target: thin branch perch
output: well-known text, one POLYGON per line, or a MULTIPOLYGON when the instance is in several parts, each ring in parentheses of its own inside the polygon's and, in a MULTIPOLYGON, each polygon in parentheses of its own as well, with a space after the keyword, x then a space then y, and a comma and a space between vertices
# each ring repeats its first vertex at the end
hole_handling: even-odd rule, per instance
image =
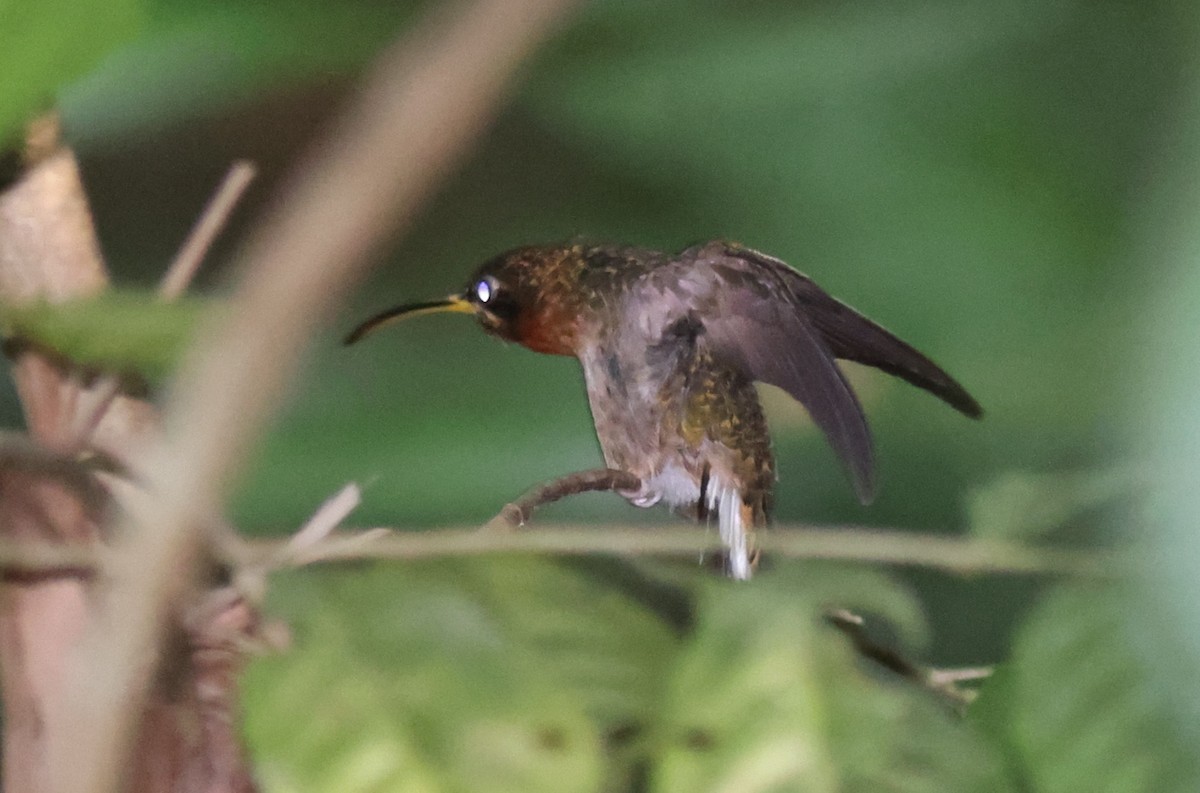
POLYGON ((614 469, 594 469, 567 475, 533 487, 515 501, 505 505, 495 517, 485 525, 485 529, 509 529, 522 526, 530 519, 534 510, 540 506, 554 502, 569 496, 587 492, 608 491, 614 492, 636 490, 641 487, 641 479, 627 472, 614 469))

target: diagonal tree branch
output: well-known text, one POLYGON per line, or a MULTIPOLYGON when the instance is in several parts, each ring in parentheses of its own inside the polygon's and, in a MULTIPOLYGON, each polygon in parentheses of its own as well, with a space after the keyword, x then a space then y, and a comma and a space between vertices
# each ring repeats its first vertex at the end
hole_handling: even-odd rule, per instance
POLYGON ((367 258, 393 229, 412 216, 419 204, 493 114, 512 72, 567 3, 547 0, 481 0, 385 53, 342 123, 304 165, 276 211, 261 227, 241 256, 245 276, 222 326, 208 329, 180 373, 168 404, 166 440, 149 451, 142 467, 152 495, 145 510, 120 522, 107 586, 98 593, 97 613, 72 660, 70 684, 56 707, 71 720, 50 738, 52 789, 64 793, 100 793, 119 789, 133 732, 171 610, 194 583, 205 551, 207 530, 248 453, 298 367, 308 339, 364 271, 367 258))

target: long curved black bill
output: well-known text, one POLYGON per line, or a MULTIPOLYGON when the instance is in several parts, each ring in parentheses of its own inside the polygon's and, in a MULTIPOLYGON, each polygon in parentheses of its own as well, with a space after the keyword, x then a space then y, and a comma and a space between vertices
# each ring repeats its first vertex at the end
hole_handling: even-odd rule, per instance
POLYGON ((369 318, 353 329, 343 340, 343 344, 347 346, 351 345, 384 326, 415 316, 436 313, 474 313, 474 306, 461 295, 451 295, 445 299, 401 306, 388 309, 369 318))

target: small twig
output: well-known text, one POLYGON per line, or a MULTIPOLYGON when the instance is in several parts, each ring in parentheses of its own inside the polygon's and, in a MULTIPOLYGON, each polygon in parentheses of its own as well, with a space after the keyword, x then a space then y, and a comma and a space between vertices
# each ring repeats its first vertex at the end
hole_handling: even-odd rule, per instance
POLYGON ((825 616, 827 621, 848 637, 856 651, 861 656, 875 662, 916 685, 944 699, 957 710, 962 711, 976 698, 976 691, 958 685, 963 682, 978 680, 990 676, 993 670, 989 667, 975 667, 963 669, 938 669, 921 664, 909 658, 898 649, 878 641, 867 633, 863 617, 845 609, 836 608, 828 610, 825 616))
POLYGON ((641 487, 641 479, 627 472, 614 469, 594 469, 567 475, 533 487, 515 501, 505 505, 497 515, 484 525, 484 530, 509 529, 525 525, 536 508, 572 495, 598 491, 633 491, 641 487))
POLYGON ((938 685, 952 684, 977 681, 990 677, 996 669, 991 666, 980 666, 978 667, 944 668, 929 668, 928 677, 931 683, 938 685))
POLYGON ((247 161, 238 161, 231 168, 203 211, 163 277, 158 290, 160 297, 167 302, 176 299, 186 291, 213 242, 226 225, 233 210, 256 175, 256 170, 253 164, 247 161))
MULTIPOLYGON (((0 470, 13 469, 54 479, 66 485, 85 506, 96 511, 102 510, 106 503, 105 493, 92 475, 92 471, 76 460, 33 442, 22 434, 0 431, 0 470)), ((0 541, 0 548, 4 547, 4 543, 0 541)))
POLYGON ((285 547, 285 555, 294 556, 302 553, 312 546, 327 538, 361 502, 361 492, 356 483, 349 483, 336 494, 325 501, 299 530, 293 534, 285 547))
MULTIPOLYGON (((253 603, 260 603, 266 595, 268 574, 278 569, 304 566, 311 562, 311 549, 325 541, 341 523, 361 503, 361 493, 357 484, 351 482, 320 505, 310 518, 278 548, 277 553, 253 564, 233 564, 234 588, 253 603)), ((234 531, 221 533, 218 539, 216 554, 228 557, 236 556, 241 540, 234 531)), ((341 543, 362 544, 372 542, 379 532, 366 531, 341 539, 341 543)))
POLYGON ((120 393, 120 377, 107 373, 100 376, 91 389, 79 388, 72 425, 69 434, 70 440, 66 448, 71 453, 77 453, 84 448, 100 424, 113 402, 120 393))
MULTIPOLYGON (((213 242, 227 223, 233 210, 256 174, 255 166, 245 161, 239 161, 233 165, 204 210, 165 273, 158 290, 161 299, 168 302, 175 300, 186 291, 213 242)), ((68 449, 73 453, 84 448, 116 398, 120 393, 120 377, 107 373, 102 375, 91 389, 78 388, 79 397, 75 411, 75 419, 70 431, 68 449)))
POLYGON ((76 422, 72 421, 72 417, 78 417, 81 403, 86 403, 86 379, 84 371, 78 367, 67 366, 63 368, 64 386, 57 394, 58 403, 58 412, 63 418, 59 428, 60 433, 64 433, 52 445, 66 454, 73 454, 75 450, 74 440, 76 436, 74 432, 76 422))
POLYGON ((364 558, 371 558, 371 546, 392 534, 391 530, 384 528, 374 528, 361 531, 334 536, 321 543, 317 543, 290 555, 287 560, 288 566, 296 568, 324 561, 331 554, 349 557, 360 555, 364 558))
POLYGON ((59 577, 89 577, 98 567, 97 555, 93 549, 83 545, 49 542, 34 542, 22 541, 0 543, 0 577, 13 580, 44 579, 59 577))
MULTIPOLYGON (((67 534, 63 526, 79 520, 87 522, 98 521, 108 505, 105 493, 85 465, 16 434, 0 433, 0 504, 3 508, 6 536, 13 537, 63 540, 67 534)), ((5 550, 12 551, 0 566, 0 580, 6 583, 33 584, 59 579, 86 579, 92 576, 97 556, 90 544, 71 542, 50 542, 27 545, 23 542, 5 550)))

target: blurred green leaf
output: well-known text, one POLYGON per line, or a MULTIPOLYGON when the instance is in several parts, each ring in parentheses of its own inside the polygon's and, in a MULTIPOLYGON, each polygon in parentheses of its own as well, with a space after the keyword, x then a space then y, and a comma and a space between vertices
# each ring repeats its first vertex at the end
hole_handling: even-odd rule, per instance
MULTIPOLYGON (((601 723, 624 723, 644 720, 654 711, 664 667, 673 661, 677 643, 670 631, 655 615, 614 585, 602 583, 556 563, 534 558, 518 557, 501 560, 432 562, 400 568, 379 569, 363 585, 399 598, 410 588, 421 593, 449 589, 474 604, 475 614, 513 654, 532 656, 542 678, 553 681, 601 723)), ((365 652, 393 657, 403 652, 406 632, 382 626, 373 631, 368 623, 360 638, 365 652)), ((379 612, 377 619, 390 620, 386 612, 379 612)))
POLYGON ((133 37, 143 24, 144 10, 142 0, 0 0, 0 27, 4 41, 0 51, 0 150, 13 141, 26 121, 52 104, 61 86, 94 66, 99 59, 117 45, 133 37))
POLYGON ((167 302, 149 292, 109 290, 95 297, 61 303, 35 303, 0 308, 5 335, 36 343, 84 366, 125 374, 134 374, 154 379, 162 378, 173 369, 200 321, 218 304, 211 299, 187 298, 167 302))
POLYGON ((1010 539, 1042 537, 1062 528, 1073 521, 1131 496, 1144 478, 1139 472, 1128 466, 1107 469, 1072 472, 1039 473, 1013 471, 1002 474, 986 485, 972 489, 967 498, 967 511, 970 530, 979 537, 1010 539))
POLYGON ((1167 715, 1161 695, 1147 680, 1144 654, 1156 652, 1154 647, 1135 644, 1125 621, 1140 612, 1127 593, 1111 588, 1065 586, 1049 594, 1030 617, 1017 636, 1012 663, 1011 731, 1035 790, 1039 793, 1066 793, 1076 791, 1180 792, 1200 790, 1200 760, 1193 745, 1167 715))
POLYGON ((968 721, 978 728, 979 732, 996 750, 1002 759, 1009 779, 1016 790, 1029 790, 1028 784, 1021 754, 1015 743, 1012 727, 1012 714, 1016 682, 1014 672, 1008 664, 1001 664, 983 681, 977 690, 978 696, 970 705, 967 711, 968 721))
POLYGON ((660 756, 656 758, 652 789, 656 791, 852 791, 862 790, 975 791, 1006 789, 995 760, 970 729, 924 692, 867 674, 844 639, 818 623, 828 587, 837 585, 834 570, 813 567, 805 582, 761 576, 750 585, 714 583, 701 601, 697 624, 668 688, 660 756))
POLYGON ((278 789, 334 789, 334 768, 387 789, 470 790, 593 790, 603 775, 619 786, 644 755, 656 766, 661 790, 681 789, 697 778, 718 782, 756 778, 783 761, 783 780, 812 780, 805 752, 831 752, 829 772, 855 789, 877 775, 910 783, 963 782, 962 790, 1000 789, 975 784, 992 773, 990 761, 933 696, 869 676, 838 633, 818 626, 823 609, 834 602, 892 619, 908 636, 922 634, 920 609, 905 591, 880 575, 824 565, 796 566, 739 586, 705 579, 697 627, 680 655, 677 638, 660 619, 615 585, 557 564, 521 557, 381 566, 349 572, 306 572, 281 578, 271 597, 298 628, 296 651, 256 666, 247 682, 247 735, 278 789), (600 734, 631 731, 646 735, 632 752, 613 745, 602 755, 600 734), (734 746, 714 756, 701 746, 710 739, 734 746), (298 700, 306 703, 308 718, 288 718, 298 700), (881 739, 894 749, 891 753, 869 746, 881 739))
MULTIPOLYGON (((394 742, 435 790, 491 791, 596 790, 601 775, 600 732, 644 722, 656 713, 663 669, 674 657, 675 640, 669 629, 629 596, 550 562, 518 558, 397 565, 355 571, 352 575, 307 573, 287 579, 271 594, 298 627, 298 650, 257 670, 247 686, 251 694, 248 733, 256 751, 305 785, 320 777, 325 764, 359 762, 365 747, 394 742), (370 732, 339 703, 353 696, 365 679, 377 699, 366 711, 370 732), (287 716, 296 706, 289 689, 308 685, 313 718, 298 720, 287 716)), ((399 785, 415 771, 396 769, 389 784, 399 785)))
MULTIPOLYGON (((656 616, 613 585, 599 583, 590 576, 532 558, 514 558, 503 563, 470 565, 459 579, 460 585, 482 602, 540 657, 539 666, 575 697, 600 724, 618 724, 647 721, 657 713, 662 680, 677 652, 677 639, 656 616)), ((438 575, 436 566, 430 574, 438 575)))
POLYGON ((244 730, 254 750, 256 772, 269 792, 356 793, 360 791, 442 791, 437 774, 424 763, 411 737, 396 726, 393 708, 380 693, 390 683, 380 671, 345 655, 339 630, 330 622, 310 627, 304 645, 288 655, 260 661, 251 666, 243 681, 245 718, 244 730))

